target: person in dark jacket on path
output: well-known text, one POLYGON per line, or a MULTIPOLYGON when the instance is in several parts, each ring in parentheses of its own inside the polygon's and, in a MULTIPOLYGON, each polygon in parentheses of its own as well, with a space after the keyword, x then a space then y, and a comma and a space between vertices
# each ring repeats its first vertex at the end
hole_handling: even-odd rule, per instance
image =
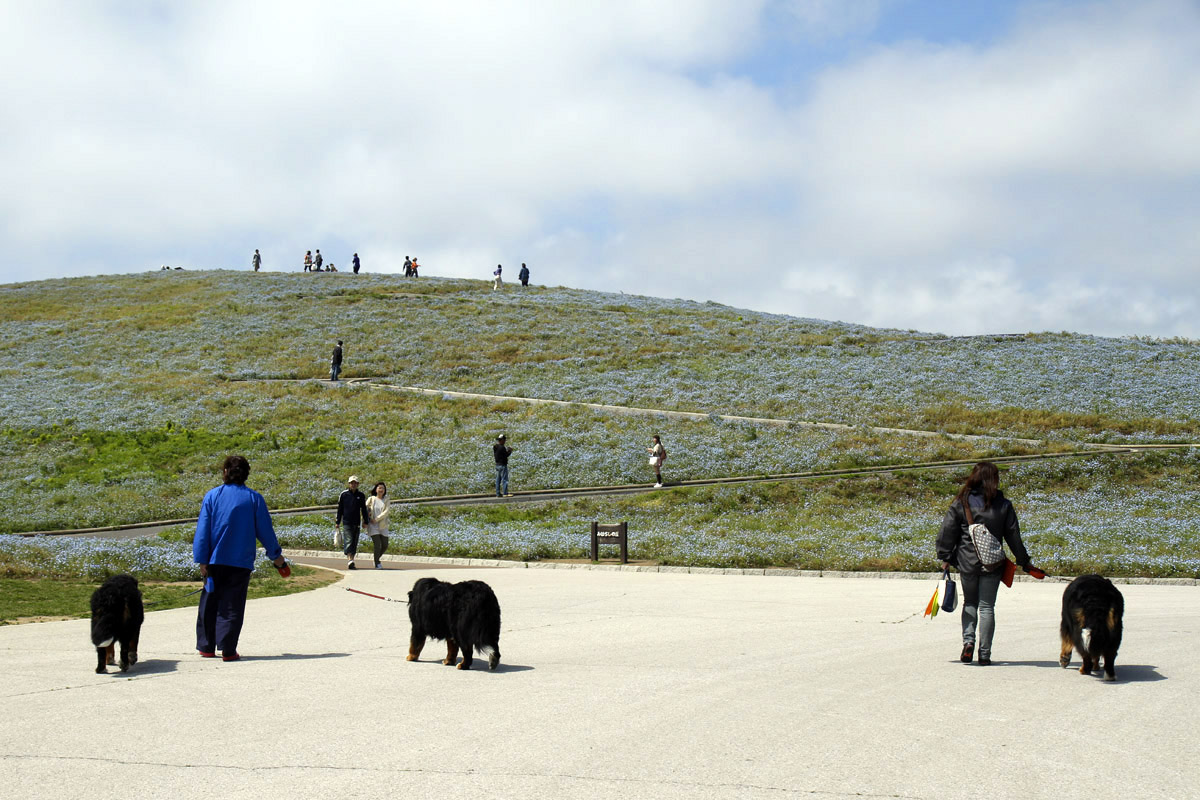
POLYGON ((358 274, 360 270, 360 260, 358 254, 354 252, 353 256, 352 263, 353 274, 358 274))
POLYGON ((512 496, 509 492, 509 476, 508 459, 514 449, 507 446, 505 434, 500 434, 493 446, 494 458, 496 466, 496 497, 512 496))
POLYGON ((248 586, 256 558, 257 542, 261 542, 268 557, 278 569, 286 564, 265 502, 261 495, 244 485, 250 471, 249 461, 239 455, 230 455, 222 463, 223 484, 207 492, 202 502, 193 542, 193 557, 205 582, 200 597, 196 625, 197 649, 202 657, 213 657, 219 649, 225 662, 240 659, 237 648, 243 624, 248 586))
POLYGON ((937 555, 944 567, 957 566, 962 586, 963 602, 961 617, 963 648, 959 659, 964 663, 971 663, 978 642, 979 665, 991 665, 991 648, 995 625, 994 608, 1005 562, 988 569, 982 565, 970 534, 964 504, 969 504, 972 522, 984 525, 993 536, 1007 544, 1017 564, 1036 577, 1045 575, 1033 565, 1021 538, 1017 517, 1012 504, 999 489, 999 470, 993 462, 982 461, 977 464, 966 479, 944 517, 936 544, 937 555))
POLYGON ((518 274, 520 282, 523 287, 527 287, 529 279, 530 273, 525 263, 522 263, 521 268, 518 274))
POLYGON ((338 340, 337 344, 332 352, 330 368, 330 382, 336 382, 340 374, 343 359, 342 340, 338 340))
POLYGON ((369 514, 367 508, 365 495, 358 488, 359 478, 352 474, 348 479, 348 488, 341 493, 338 502, 335 523, 338 529, 343 531, 344 541, 344 553, 348 558, 348 569, 356 569, 354 560, 357 552, 361 528, 369 522, 369 514))

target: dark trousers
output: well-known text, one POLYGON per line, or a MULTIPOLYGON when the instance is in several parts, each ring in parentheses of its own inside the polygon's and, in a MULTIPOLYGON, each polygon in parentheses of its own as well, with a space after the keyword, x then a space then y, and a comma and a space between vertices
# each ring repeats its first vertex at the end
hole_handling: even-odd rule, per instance
POLYGON ((226 654, 236 653, 244 618, 248 587, 252 569, 214 564, 207 567, 209 577, 206 588, 211 580, 212 589, 202 591, 199 603, 196 628, 197 634, 197 650, 212 653, 219 650, 226 654))
POLYGON ((373 558, 375 564, 380 564, 382 555, 386 552, 389 541, 388 535, 382 534, 372 535, 373 549, 373 558))
POLYGON ((360 526, 344 523, 343 531, 345 543, 343 553, 351 559, 354 558, 358 550, 360 536, 361 530, 360 526))

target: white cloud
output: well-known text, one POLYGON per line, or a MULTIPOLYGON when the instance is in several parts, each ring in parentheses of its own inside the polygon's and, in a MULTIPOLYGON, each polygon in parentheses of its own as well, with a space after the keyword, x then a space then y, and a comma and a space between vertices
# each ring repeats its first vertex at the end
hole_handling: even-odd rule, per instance
POLYGON ((737 63, 765 44, 782 9, 810 39, 864 34, 875 27, 887 3, 782 2, 452 3, 447 4, 272 2, 7 4, 0 15, 0 166, 12 191, 0 196, 0 280, 157 267, 161 263, 245 267, 253 247, 263 247, 267 268, 298 269, 303 250, 320 247, 341 264, 357 249, 368 269, 397 268, 405 254, 420 254, 427 273, 486 277, 495 264, 529 261, 535 281, 704 299, 800 315, 951 332, 1042 329, 1200 336, 1194 273, 1200 261, 1200 83, 1200 12, 1188 1, 1031 6, 1014 29, 981 45, 875 44, 811 75, 801 102, 793 87, 761 85, 738 75, 737 63), (982 292, 996 311, 974 322, 957 309, 982 292))

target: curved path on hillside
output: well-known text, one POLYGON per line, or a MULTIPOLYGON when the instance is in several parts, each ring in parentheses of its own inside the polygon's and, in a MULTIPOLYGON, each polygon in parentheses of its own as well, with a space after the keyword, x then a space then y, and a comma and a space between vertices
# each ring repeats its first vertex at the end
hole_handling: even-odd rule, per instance
MULTIPOLYGON (((520 491, 502 499, 486 493, 416 497, 393 501, 396 506, 439 505, 453 506, 520 502, 534 502, 577 498, 627 495, 661 491, 678 487, 719 486, 739 484, 878 475, 934 469, 959 469, 974 465, 978 459, 964 459, 879 465, 862 467, 686 480, 669 483, 661 490, 644 483, 586 487, 570 487, 520 491)), ((23 536, 48 535, 77 536, 97 536, 107 538, 130 538, 153 535, 171 526, 194 524, 197 518, 176 519, 91 528, 22 532, 23 536)), ((1183 449, 1200 447, 1200 444, 1138 445, 1100 450, 1088 450, 1026 455, 990 457, 994 463, 1005 464, 1105 455, 1110 456, 1129 456, 1151 449, 1183 449)), ((276 517, 331 512, 337 508, 334 504, 271 510, 271 514, 276 517)))
MULTIPOLYGON (((342 382, 390 391, 494 402, 517 402, 539 405, 572 406, 615 413, 696 420, 712 419, 784 427, 805 427, 838 430, 866 429, 876 433, 948 438, 967 441, 1010 441, 1033 446, 1043 446, 1045 441, 984 434, 959 434, 916 429, 896 428, 679 411, 539 398, 464 392, 378 383, 378 377, 357 377, 342 382)), ((634 494, 660 490, 641 483, 605 486, 556 488, 516 492, 508 498, 498 498, 488 493, 480 493, 409 498, 396 503, 403 505, 465 505, 510 502, 529 502, 588 497, 634 494)), ((851 468, 698 479, 669 483, 666 488, 862 476, 915 470, 960 468, 973 465, 978 459, 965 459, 904 463, 851 468)), ((1200 447, 1200 443, 1114 445, 1098 443, 1066 442, 1082 449, 1064 452, 990 458, 993 462, 1006 464, 1031 461, 1094 456, 1099 454, 1130 455, 1143 451, 1200 447)), ((132 537, 153 535, 169 527, 196 523, 195 517, 101 527, 23 532, 25 536, 42 535, 132 537)), ((334 504, 272 510, 273 516, 290 516, 334 511, 334 504)), ((238 379, 230 382, 315 383, 330 385, 330 381, 318 378, 296 379, 238 379)))
MULTIPOLYGON (((964 434, 930 430, 848 424, 659 409, 507 395, 499 395, 417 387, 409 387, 377 382, 386 379, 378 377, 356 377, 339 382, 397 392, 439 396, 449 399, 465 399, 495 402, 517 402, 535 405, 571 406, 622 414, 652 416, 699 421, 707 419, 758 424, 779 427, 803 427, 842 431, 867 430, 877 433, 907 435, 931 438, 941 437, 964 441, 1007 441, 1033 446, 1044 446, 1047 440, 1023 438, 991 434, 964 434)), ((1200 447, 1200 443, 1134 444, 1114 444, 1061 440, 1063 444, 1080 448, 1092 448, 1094 452, 1124 452, 1132 450, 1181 449, 1200 447)), ((236 379, 230 382, 314 383, 330 385, 330 381, 319 378, 296 379, 236 379)))
MULTIPOLYGON (((1010 441, 1033 446, 1043 446, 1043 440, 984 434, 961 434, 927 430, 873 426, 858 426, 849 424, 672 410, 506 395, 499 395, 396 385, 376 382, 385 379, 377 377, 349 378, 339 383, 359 385, 395 392, 438 396, 450 399, 464 399, 494 402, 517 402, 526 404, 584 408, 621 414, 651 416, 698 421, 709 419, 756 424, 777 427, 802 427, 841 431, 868 430, 876 433, 909 435, 933 438, 940 437, 968 441, 1010 441)), ((318 378, 303 379, 237 379, 231 382, 316 383, 330 385, 330 381, 318 378)), ((1122 446, 1076 442, 1067 442, 1073 445, 1103 449, 1122 446)))

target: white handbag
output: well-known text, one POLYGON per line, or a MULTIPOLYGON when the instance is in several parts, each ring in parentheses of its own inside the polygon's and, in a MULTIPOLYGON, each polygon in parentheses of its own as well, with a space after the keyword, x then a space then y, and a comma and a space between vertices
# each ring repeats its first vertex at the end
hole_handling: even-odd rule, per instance
POLYGON ((968 498, 963 497, 963 506, 968 527, 968 532, 982 566, 990 571, 1005 560, 1003 548, 999 539, 993 535, 985 525, 973 521, 968 498))

